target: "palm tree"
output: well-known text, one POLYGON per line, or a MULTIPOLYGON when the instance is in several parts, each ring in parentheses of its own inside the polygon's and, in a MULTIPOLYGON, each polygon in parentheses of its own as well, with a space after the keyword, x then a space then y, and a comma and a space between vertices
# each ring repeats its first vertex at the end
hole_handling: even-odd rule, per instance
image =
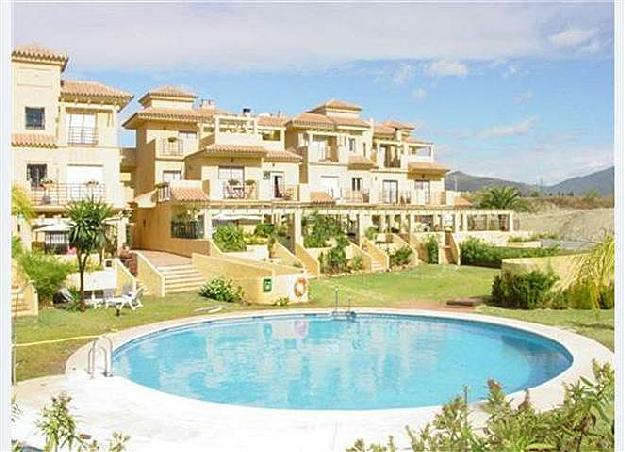
POLYGON ((490 188, 484 193, 481 196, 479 207, 487 209, 512 210, 527 210, 527 205, 523 200, 519 191, 515 187, 509 186, 496 186, 490 188))
POLYGON ((11 198, 12 206, 11 211, 12 215, 21 215, 24 219, 29 220, 33 219, 35 215, 34 212, 31 200, 25 190, 21 187, 17 185, 13 185, 11 192, 11 198))
POLYGON ((66 214, 70 221, 69 240, 70 245, 76 248, 76 252, 80 277, 80 292, 82 308, 85 309, 84 296, 84 274, 89 257, 92 253, 98 252, 102 258, 102 251, 107 241, 107 230, 109 227, 105 221, 113 216, 112 209, 108 204, 91 199, 87 199, 69 204, 66 210, 66 214))
POLYGON ((591 297, 592 303, 594 308, 600 308, 600 298, 605 295, 607 291, 614 290, 615 248, 614 235, 606 233, 601 241, 588 253, 579 255, 577 259, 577 269, 573 286, 587 289, 585 292, 591 297))

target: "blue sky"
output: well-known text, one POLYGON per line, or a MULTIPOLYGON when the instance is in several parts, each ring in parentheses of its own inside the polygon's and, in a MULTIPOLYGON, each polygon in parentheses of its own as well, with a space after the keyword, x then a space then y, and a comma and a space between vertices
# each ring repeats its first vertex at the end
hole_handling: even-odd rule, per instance
MULTIPOLYGON (((214 98, 220 108, 237 111, 246 106, 257 112, 299 113, 331 97, 357 102, 363 106, 363 117, 379 120, 395 118, 414 123, 416 136, 435 142, 438 161, 470 174, 511 178, 531 183, 551 183, 612 165, 613 141, 613 25, 612 3, 582 4, 371 4, 367 5, 255 4, 98 4, 16 4, 14 28, 15 44, 36 43, 69 53, 70 59, 65 78, 98 80, 135 93, 135 101, 122 112, 122 120, 138 108, 136 100, 148 89, 168 83, 190 88, 202 98, 214 98)), ((121 134, 124 145, 133 143, 132 133, 121 134)))

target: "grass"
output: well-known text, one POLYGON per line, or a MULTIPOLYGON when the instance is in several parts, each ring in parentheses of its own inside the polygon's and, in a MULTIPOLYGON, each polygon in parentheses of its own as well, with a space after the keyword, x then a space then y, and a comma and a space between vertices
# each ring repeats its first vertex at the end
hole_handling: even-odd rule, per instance
MULTIPOLYGON (((407 271, 375 274, 346 276, 312 281, 311 286, 312 301, 300 307, 334 307, 335 288, 339 288, 339 304, 344 307, 348 302, 353 306, 371 307, 375 306, 388 307, 435 307, 452 298, 467 297, 485 297, 489 295, 493 277, 498 270, 466 266, 459 267, 453 266, 422 265, 407 271)), ((86 336, 95 336, 144 324, 206 314, 206 309, 218 305, 193 293, 171 294, 161 299, 149 296, 143 298, 144 307, 135 311, 123 310, 121 317, 115 317, 115 309, 92 309, 83 313, 51 308, 42 309, 38 317, 20 318, 16 320, 16 332, 18 344, 86 336)), ((508 317, 570 328, 580 333, 593 338, 613 348, 613 311, 576 311, 572 310, 554 311, 550 310, 518 311, 487 307, 480 309, 485 314, 508 317)), ((64 372, 65 362, 71 354, 91 339, 86 338, 59 342, 17 347, 17 379, 21 380, 64 372)), ((222 312, 256 309, 285 309, 271 306, 251 306, 228 304, 222 304, 222 312)))

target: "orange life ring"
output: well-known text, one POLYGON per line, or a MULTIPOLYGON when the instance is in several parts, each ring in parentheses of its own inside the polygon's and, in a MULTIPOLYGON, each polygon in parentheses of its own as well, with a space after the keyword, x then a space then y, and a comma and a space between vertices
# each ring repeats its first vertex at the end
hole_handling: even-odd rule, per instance
POLYGON ((307 293, 308 289, 308 280, 304 277, 299 277, 296 281, 294 285, 294 292, 297 298, 301 298, 302 297, 307 293))

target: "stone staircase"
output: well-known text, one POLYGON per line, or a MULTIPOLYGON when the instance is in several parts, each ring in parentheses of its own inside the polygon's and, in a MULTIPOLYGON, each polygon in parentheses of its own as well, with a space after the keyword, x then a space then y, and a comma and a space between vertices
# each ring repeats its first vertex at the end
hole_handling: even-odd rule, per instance
POLYGON ((371 271, 374 272, 384 272, 384 266, 377 261, 376 259, 372 259, 371 264, 371 271))
POLYGON ((165 293, 172 293, 196 291, 207 281, 190 263, 188 264, 161 266, 156 267, 165 276, 165 293))

